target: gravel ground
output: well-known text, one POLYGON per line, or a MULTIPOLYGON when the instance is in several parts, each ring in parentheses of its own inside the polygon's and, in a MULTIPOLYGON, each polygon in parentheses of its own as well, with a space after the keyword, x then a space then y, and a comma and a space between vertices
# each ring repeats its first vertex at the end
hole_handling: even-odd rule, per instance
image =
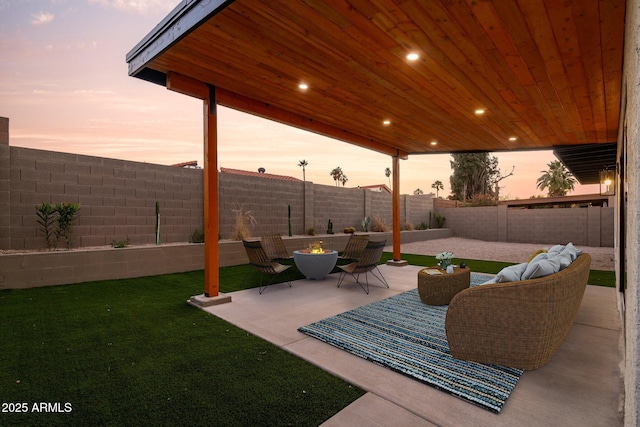
MULTIPOLYGON (((402 244, 401 251, 403 253, 435 256, 438 252, 447 251, 453 252, 456 259, 460 260, 465 258, 473 259, 511 262, 515 263, 526 262, 533 252, 539 249, 546 249, 554 245, 554 243, 546 244, 491 242, 455 237, 402 244)), ((592 258, 590 269, 610 271, 614 271, 614 248, 598 247, 576 246, 580 250, 590 254, 592 258)), ((392 251, 392 247, 388 246, 385 250, 392 251)))

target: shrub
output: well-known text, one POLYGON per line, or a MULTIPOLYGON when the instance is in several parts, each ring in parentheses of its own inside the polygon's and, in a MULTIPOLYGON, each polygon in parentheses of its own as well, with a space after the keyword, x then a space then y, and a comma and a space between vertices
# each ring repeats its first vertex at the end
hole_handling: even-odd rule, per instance
POLYGON ((197 229, 190 235, 189 241, 191 243, 203 243, 205 239, 204 231, 197 229))
POLYGON ((245 240, 252 236, 251 235, 250 226, 254 226, 258 223, 251 211, 245 211, 243 205, 241 205, 232 210, 235 215, 235 228, 231 236, 231 240, 245 240))
POLYGON ((386 232, 390 230, 390 228, 386 222, 380 217, 381 216, 377 214, 373 216, 371 227, 370 226, 371 231, 378 232, 386 232))
POLYGON ((57 240, 64 236, 67 250, 70 250, 73 233, 72 225, 80 209, 80 205, 76 203, 59 203, 55 205, 55 210, 58 212, 56 235, 57 240))
POLYGON ((41 205, 36 206, 36 211, 38 218, 39 229, 42 233, 46 243, 48 251, 49 250, 55 249, 57 245, 57 240, 55 237, 54 224, 57 213, 54 206, 44 201, 41 205))
POLYGON ((57 248, 57 243, 60 238, 64 238, 67 249, 70 250, 73 233, 72 225, 80 209, 80 205, 76 203, 59 203, 52 205, 44 201, 41 205, 36 206, 36 211, 38 218, 39 229, 43 233, 48 250, 57 248))
POLYGON ((111 245, 114 248, 124 248, 128 246, 129 244, 129 238, 127 237, 126 239, 118 241, 114 240, 112 240, 111 245))

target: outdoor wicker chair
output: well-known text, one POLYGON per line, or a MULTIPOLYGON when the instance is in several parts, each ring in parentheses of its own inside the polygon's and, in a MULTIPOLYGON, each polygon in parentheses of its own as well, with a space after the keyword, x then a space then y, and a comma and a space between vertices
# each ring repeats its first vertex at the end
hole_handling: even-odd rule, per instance
POLYGON ((539 278, 471 287, 460 292, 451 300, 447 311, 445 325, 447 338, 452 356, 459 359, 529 370, 537 369, 545 365, 560 347, 570 330, 582 301, 589 275, 591 256, 584 252, 567 267, 557 273, 539 278))
POLYGON ((361 235, 351 234, 343 252, 339 254, 338 260, 355 261, 360 258, 369 240, 369 235, 361 235))
MULTIPOLYGON (((283 265, 270 259, 266 253, 260 241, 242 241, 251 265, 260 272, 260 282, 259 293, 262 294, 266 287, 271 284, 276 277, 291 267, 291 265, 283 265), (271 276, 269 281, 266 285, 262 286, 263 278, 264 273, 271 276)), ((249 275, 248 273, 243 280, 243 284, 245 283, 249 275)), ((291 288, 291 282, 287 278, 287 282, 291 288)))
POLYGON ((369 289, 368 274, 369 272, 388 288, 390 288, 386 280, 378 268, 382 253, 387 241, 369 241, 361 255, 356 262, 342 266, 337 266, 342 270, 337 285, 339 288, 347 274, 351 275, 368 295, 369 289), (365 285, 359 280, 359 274, 365 273, 365 285))
POLYGON ((265 251, 267 255, 270 259, 274 261, 289 260, 293 259, 293 254, 288 252, 280 234, 270 234, 262 236, 262 244, 265 251))

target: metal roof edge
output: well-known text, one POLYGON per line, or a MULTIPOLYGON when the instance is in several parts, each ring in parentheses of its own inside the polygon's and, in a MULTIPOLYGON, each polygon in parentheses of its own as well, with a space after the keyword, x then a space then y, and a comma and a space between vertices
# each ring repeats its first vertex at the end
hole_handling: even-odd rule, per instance
POLYGON ((134 76, 144 69, 146 64, 212 16, 219 12, 235 1, 233 0, 183 0, 130 51, 126 55, 125 59, 128 64, 128 75, 134 76))

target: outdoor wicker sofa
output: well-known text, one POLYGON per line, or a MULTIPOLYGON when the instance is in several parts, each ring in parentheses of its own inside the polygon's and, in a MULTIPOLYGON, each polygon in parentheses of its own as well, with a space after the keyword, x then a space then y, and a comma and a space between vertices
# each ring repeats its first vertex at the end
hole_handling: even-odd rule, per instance
POLYGON ((584 294, 589 274, 591 257, 583 252, 569 266, 556 273, 535 279, 482 285, 463 290, 452 299, 447 312, 445 326, 450 349, 454 358, 530 370, 538 369, 546 364, 559 348, 571 328, 584 294))

